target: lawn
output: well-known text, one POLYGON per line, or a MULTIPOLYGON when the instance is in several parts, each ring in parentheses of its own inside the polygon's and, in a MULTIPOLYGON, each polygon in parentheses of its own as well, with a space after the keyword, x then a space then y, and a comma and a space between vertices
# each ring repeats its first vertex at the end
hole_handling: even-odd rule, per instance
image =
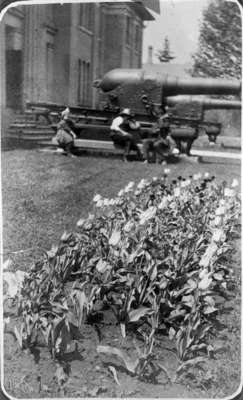
MULTIPOLYGON (((69 158, 56 154, 34 150, 15 150, 2 152, 2 203, 3 225, 3 247, 4 259, 11 258, 14 262, 14 267, 27 270, 36 258, 40 257, 43 250, 49 250, 53 244, 57 244, 64 231, 74 231, 78 220, 92 212, 93 204, 92 200, 96 192, 107 198, 113 197, 130 181, 138 182, 142 178, 151 179, 162 174, 164 168, 154 164, 146 165, 136 161, 125 163, 115 158, 83 156, 76 158, 69 158)), ((231 394, 239 387, 240 337, 240 283, 236 290, 236 298, 228 302, 230 313, 222 317, 227 327, 222 331, 217 339, 225 344, 223 353, 219 352, 214 360, 209 361, 210 371, 214 371, 212 387, 191 387, 189 382, 168 386, 162 384, 156 385, 142 383, 122 372, 119 375, 121 386, 117 387, 109 373, 104 372, 96 353, 94 343, 98 340, 90 325, 85 325, 81 342, 82 352, 81 359, 72 359, 72 383, 67 394, 68 397, 86 396, 117 397, 223 397, 231 394)), ((44 397, 38 393, 37 377, 41 375, 45 384, 51 388, 48 397, 59 397, 52 382, 54 364, 47 351, 43 350, 40 361, 37 366, 32 358, 16 349, 16 345, 11 335, 5 335, 7 348, 5 355, 5 388, 14 395, 18 393, 20 397, 44 397)), ((197 163, 183 159, 180 163, 169 165, 170 171, 169 180, 180 176, 187 177, 198 172, 208 172, 219 181, 224 180, 231 183, 234 178, 240 179, 240 163, 236 160, 197 163)), ((236 245, 236 252, 232 264, 240 281, 240 245, 239 240, 236 245)), ((114 340, 116 327, 112 329, 109 319, 103 332, 114 340)))
MULTIPOLYGON (((15 150, 2 153, 2 201, 3 223, 3 241, 4 259, 13 252, 12 257, 20 260, 27 258, 30 262, 32 256, 40 253, 43 249, 47 250, 58 241, 64 231, 71 231, 75 229, 76 223, 81 217, 86 217, 88 212, 92 212, 92 200, 94 195, 98 193, 105 197, 111 198, 130 181, 138 182, 142 178, 152 179, 152 177, 162 175, 162 166, 154 164, 145 165, 140 162, 123 163, 121 160, 112 158, 90 157, 85 156, 73 159, 51 153, 34 150, 15 150)), ((225 180, 231 182, 233 178, 240 178, 240 164, 236 161, 221 161, 196 163, 183 160, 177 164, 170 164, 170 180, 180 175, 186 177, 197 172, 208 172, 216 176, 219 181, 225 180)))

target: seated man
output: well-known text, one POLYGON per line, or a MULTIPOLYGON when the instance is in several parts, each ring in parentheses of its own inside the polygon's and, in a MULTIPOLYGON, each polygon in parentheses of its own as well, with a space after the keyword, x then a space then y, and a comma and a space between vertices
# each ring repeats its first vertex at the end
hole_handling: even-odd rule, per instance
POLYGON ((174 150, 175 146, 173 139, 169 135, 170 128, 169 123, 168 114, 164 114, 158 118, 158 121, 154 125, 152 129, 149 134, 149 137, 143 140, 143 154, 145 159, 145 163, 149 162, 149 157, 151 151, 154 155, 158 163, 166 162, 168 157, 172 154, 174 154, 174 150))
POLYGON ((136 141, 133 136, 130 132, 130 130, 138 130, 140 127, 139 123, 134 120, 131 113, 130 109, 124 109, 112 122, 110 129, 111 131, 110 135, 113 141, 115 147, 122 148, 124 151, 123 156, 123 160, 127 162, 127 156, 131 150, 136 150, 138 158, 142 158, 142 155, 136 141))

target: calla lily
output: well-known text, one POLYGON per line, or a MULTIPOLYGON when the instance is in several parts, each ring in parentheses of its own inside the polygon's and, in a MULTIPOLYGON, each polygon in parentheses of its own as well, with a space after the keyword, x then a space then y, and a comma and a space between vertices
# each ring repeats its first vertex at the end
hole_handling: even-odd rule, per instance
POLYGON ((234 177, 231 187, 234 187, 232 188, 239 186, 239 183, 237 179, 235 178, 234 177))
POLYGON ((106 199, 103 199, 103 205, 105 206, 109 206, 110 204, 110 200, 108 198, 104 198, 106 199))
POLYGON ((235 196, 235 192, 234 189, 226 188, 225 188, 224 192, 224 196, 227 197, 233 197, 235 196))
POLYGON ((175 188, 174 191, 174 196, 176 197, 180 197, 181 193, 180 188, 175 188))
POLYGON ((212 281, 212 277, 211 279, 210 274, 207 275, 206 274, 200 282, 199 282, 198 286, 199 290, 203 290, 201 291, 208 289, 208 288, 210 285, 212 281))
POLYGON ((224 242, 226 238, 225 234, 223 230, 218 228, 219 229, 217 229, 213 232, 212 241, 216 243, 223 242, 224 242))
POLYGON ((124 195, 125 191, 123 189, 118 192, 118 197, 122 197, 124 195))
POLYGON ((96 204, 96 207, 101 208, 99 207, 103 207, 104 203, 102 199, 100 200, 98 200, 96 204))
POLYGON ((140 214, 140 224, 142 225, 147 221, 154 217, 156 213, 156 207, 152 206, 151 208, 150 206, 147 210, 140 214))
POLYGON ((12 264, 12 260, 11 259, 7 259, 3 264, 3 270, 8 270, 9 268, 12 264))
POLYGON ((124 226, 124 228, 123 228, 126 233, 130 232, 134 226, 134 223, 132 221, 128 221, 124 226))
POLYGON ((214 226, 218 226, 222 224, 222 218, 219 214, 218 217, 217 215, 213 221, 212 221, 214 226))
POLYGON ((102 199, 101 195, 100 194, 96 194, 93 199, 93 202, 97 202, 102 199))
POLYGON ((21 288, 25 277, 27 276, 27 273, 23 271, 19 270, 15 272, 3 272, 3 280, 7 285, 7 293, 6 295, 11 298, 13 298, 17 295, 21 288))
POLYGON ((167 206, 168 202, 168 201, 167 197, 164 197, 161 202, 158 206, 159 209, 163 209, 167 206))
POLYGON ((121 236, 120 231, 113 231, 113 232, 109 240, 109 243, 110 245, 115 247, 116 246, 117 246, 121 239, 121 236))
POLYGON ((134 186, 134 182, 132 181, 130 181, 127 186, 126 186, 124 190, 126 193, 132 190, 134 186))
POLYGON ((224 215, 226 211, 225 207, 221 206, 219 207, 215 210, 215 214, 218 216, 224 215))
POLYGON ((66 241, 67 241, 71 234, 70 232, 69 234, 66 230, 62 235, 60 240, 65 242, 66 241))
POLYGON ((82 227, 84 225, 85 221, 86 220, 82 218, 77 222, 77 226, 80 227, 82 227))

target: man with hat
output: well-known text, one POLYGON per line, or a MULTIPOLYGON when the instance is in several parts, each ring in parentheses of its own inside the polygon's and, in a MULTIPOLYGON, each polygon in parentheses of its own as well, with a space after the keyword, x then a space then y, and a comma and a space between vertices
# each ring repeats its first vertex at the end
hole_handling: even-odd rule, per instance
POLYGON ((123 156, 123 160, 126 161, 129 153, 132 150, 136 151, 139 159, 142 159, 142 154, 133 136, 130 132, 132 130, 137 130, 140 128, 140 124, 133 118, 130 108, 126 108, 121 111, 119 115, 112 121, 110 128, 111 132, 110 134, 113 141, 115 147, 122 148, 124 151, 123 156))

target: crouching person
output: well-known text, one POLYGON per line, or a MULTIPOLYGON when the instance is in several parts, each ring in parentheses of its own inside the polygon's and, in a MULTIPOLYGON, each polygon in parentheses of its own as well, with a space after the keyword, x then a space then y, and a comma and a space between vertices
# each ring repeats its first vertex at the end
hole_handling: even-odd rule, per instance
POLYGON ((71 156, 73 157, 74 156, 73 151, 74 153, 74 140, 76 137, 75 132, 74 134, 73 130, 75 127, 73 122, 69 117, 70 112, 69 108, 67 108, 62 112, 61 117, 61 119, 57 126, 57 132, 55 138, 59 148, 63 150, 65 155, 71 156))
POLYGON ((168 114, 163 114, 165 115, 160 116, 157 123, 157 131, 158 135, 156 140, 155 140, 153 144, 155 153, 156 153, 156 162, 161 163, 165 164, 168 160, 170 156, 178 154, 174 140, 171 138, 170 133, 170 129, 169 118, 168 114))
POLYGON ((140 127, 139 122, 135 121, 131 113, 130 109, 124 109, 112 122, 110 129, 110 135, 115 147, 123 149, 123 160, 126 161, 131 150, 136 151, 138 158, 141 159, 142 155, 134 137, 130 132, 130 131, 134 130, 138 130, 140 127))

